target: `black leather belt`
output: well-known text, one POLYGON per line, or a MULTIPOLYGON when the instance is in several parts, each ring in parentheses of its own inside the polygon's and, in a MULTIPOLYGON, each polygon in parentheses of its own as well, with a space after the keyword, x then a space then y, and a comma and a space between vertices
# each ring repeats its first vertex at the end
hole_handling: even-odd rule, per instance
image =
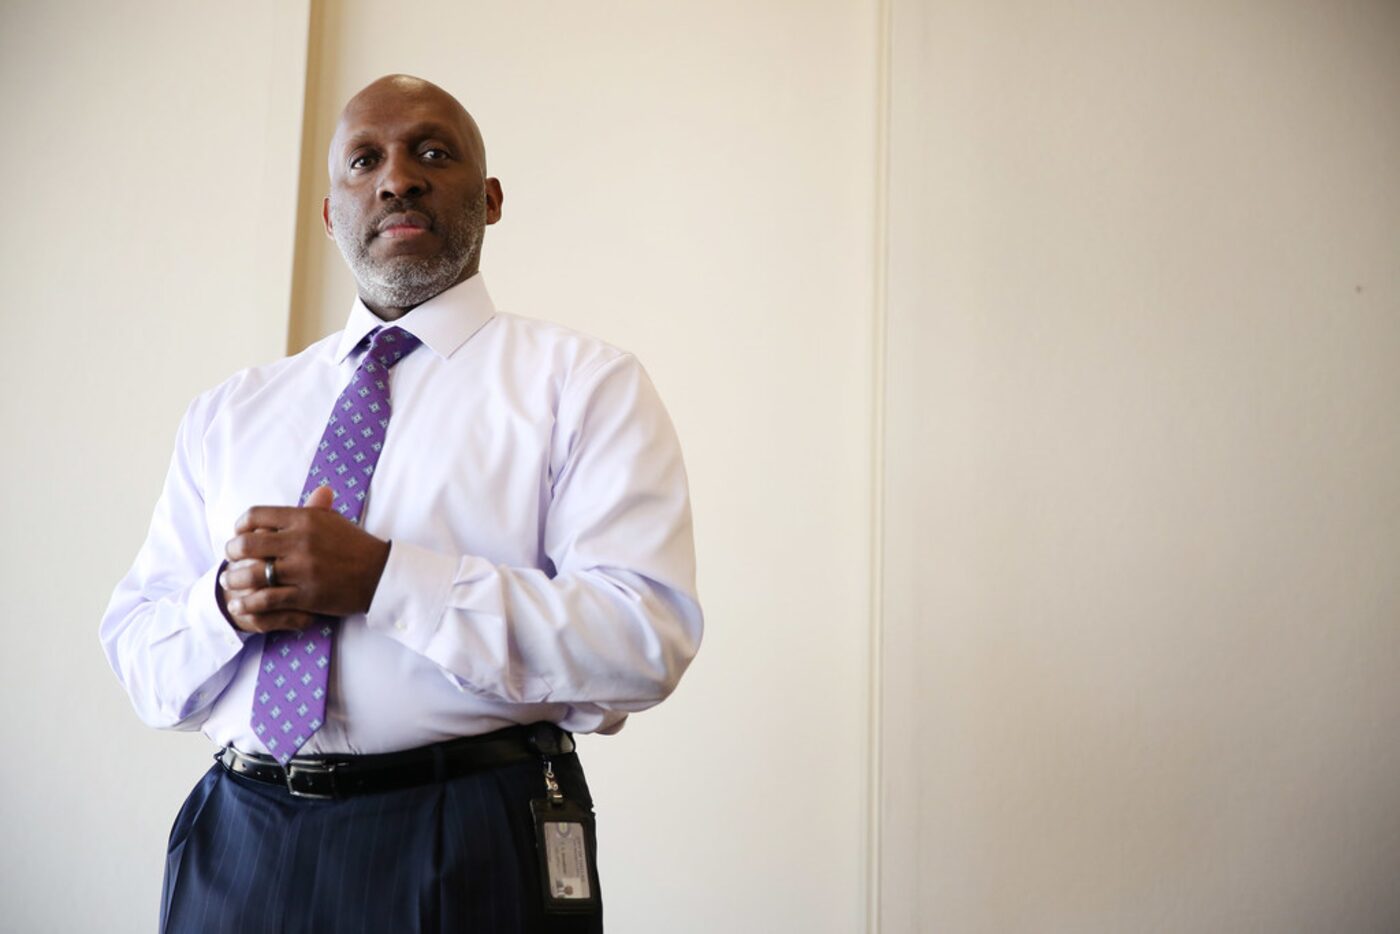
POLYGON ((406 788, 449 779, 489 768, 566 754, 574 750, 573 736, 551 723, 509 727, 486 734, 393 753, 366 755, 334 755, 292 758, 285 769, 271 757, 245 753, 227 746, 214 757, 230 773, 261 782, 284 785, 292 796, 327 799, 406 788))

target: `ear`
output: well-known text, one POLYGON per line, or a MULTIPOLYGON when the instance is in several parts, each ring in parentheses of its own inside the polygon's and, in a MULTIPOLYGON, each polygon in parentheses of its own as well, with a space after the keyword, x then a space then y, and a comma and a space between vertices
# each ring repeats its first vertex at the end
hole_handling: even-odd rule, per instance
POLYGON ((499 221, 502 215, 503 199, 503 192, 498 179, 494 178, 487 178, 484 182, 485 191, 487 200, 487 225, 494 224, 499 221))
POLYGON ((322 213, 324 227, 326 235, 333 239, 334 235, 333 231, 333 227, 329 211, 329 196, 323 198, 322 213))

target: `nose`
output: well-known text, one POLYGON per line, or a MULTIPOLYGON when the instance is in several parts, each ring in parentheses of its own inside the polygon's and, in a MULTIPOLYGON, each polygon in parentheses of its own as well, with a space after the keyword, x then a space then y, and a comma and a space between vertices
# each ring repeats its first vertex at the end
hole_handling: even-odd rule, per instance
POLYGON ((386 201, 419 197, 425 193, 428 186, 427 177, 417 159, 410 153, 399 151, 390 154, 381 164, 381 172, 377 182, 377 196, 382 200, 386 201))

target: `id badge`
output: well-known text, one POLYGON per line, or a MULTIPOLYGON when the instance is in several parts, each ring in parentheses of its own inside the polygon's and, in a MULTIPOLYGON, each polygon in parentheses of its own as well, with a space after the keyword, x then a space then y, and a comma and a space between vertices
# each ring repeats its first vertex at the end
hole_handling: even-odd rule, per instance
POLYGON ((567 913, 596 911, 600 903, 597 872, 589 853, 593 850, 594 818, 586 809, 568 800, 535 799, 530 802, 535 827, 543 887, 545 911, 567 913))

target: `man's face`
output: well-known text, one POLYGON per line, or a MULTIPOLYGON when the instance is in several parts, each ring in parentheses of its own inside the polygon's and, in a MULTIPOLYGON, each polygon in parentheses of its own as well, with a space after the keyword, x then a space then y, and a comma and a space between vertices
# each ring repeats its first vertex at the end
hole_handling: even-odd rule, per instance
POLYGON ((477 273, 485 226, 499 220, 501 197, 497 180, 484 178, 480 143, 469 117, 450 96, 433 86, 381 80, 362 92, 346 107, 330 150, 331 189, 323 209, 327 232, 333 236, 357 281, 361 296, 375 312, 407 310, 477 273))

